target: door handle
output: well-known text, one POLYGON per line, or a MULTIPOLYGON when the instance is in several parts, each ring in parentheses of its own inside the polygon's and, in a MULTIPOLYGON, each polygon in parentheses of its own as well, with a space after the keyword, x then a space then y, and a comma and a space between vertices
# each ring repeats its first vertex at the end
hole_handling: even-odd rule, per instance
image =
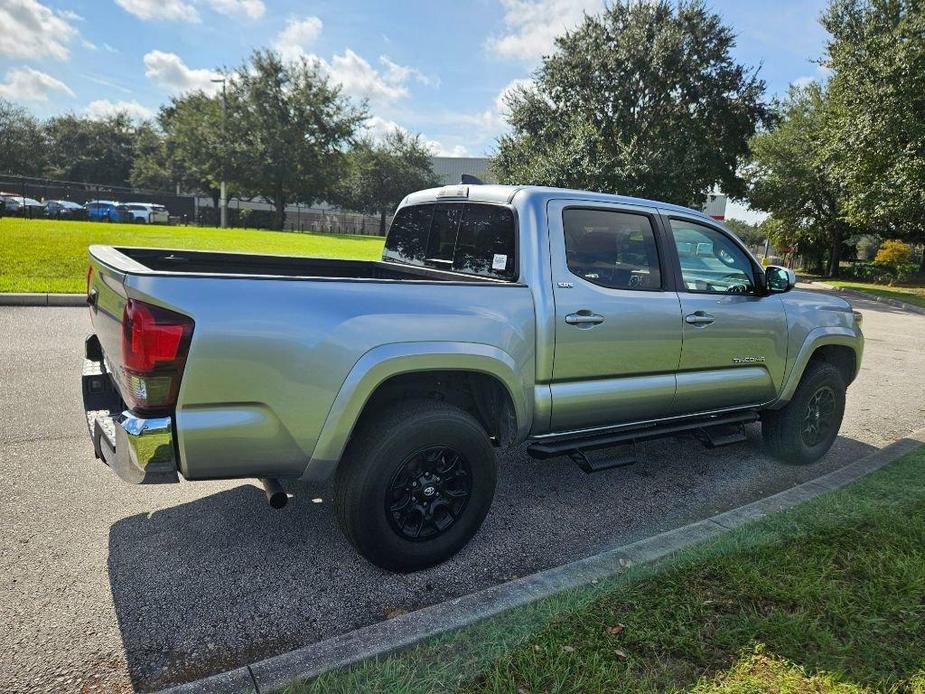
POLYGON ((685 322, 692 325, 699 326, 705 326, 713 323, 715 320, 714 316, 703 311, 697 311, 693 313, 685 316, 685 322))
POLYGON ((589 310, 583 309, 576 313, 566 315, 565 322, 571 325, 594 325, 602 323, 605 319, 602 315, 596 314, 589 310))

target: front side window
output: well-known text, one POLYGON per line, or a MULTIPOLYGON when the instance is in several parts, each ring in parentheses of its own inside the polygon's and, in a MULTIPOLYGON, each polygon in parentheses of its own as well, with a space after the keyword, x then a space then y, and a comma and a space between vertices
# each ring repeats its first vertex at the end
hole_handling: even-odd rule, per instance
POLYGON ((643 215, 608 210, 576 209, 565 209, 563 216, 567 265, 572 273, 594 284, 615 289, 658 289, 662 286, 655 235, 650 219, 643 215))
POLYGON ((508 208, 496 205, 473 203, 442 203, 407 206, 399 210, 390 226, 383 254, 385 260, 513 281, 517 276, 516 256, 516 227, 513 212, 508 208))
POLYGON ((684 220, 671 219, 671 231, 678 254, 684 288, 690 292, 719 293, 736 293, 753 294, 756 290, 751 262, 745 253, 725 234, 705 226, 684 220))

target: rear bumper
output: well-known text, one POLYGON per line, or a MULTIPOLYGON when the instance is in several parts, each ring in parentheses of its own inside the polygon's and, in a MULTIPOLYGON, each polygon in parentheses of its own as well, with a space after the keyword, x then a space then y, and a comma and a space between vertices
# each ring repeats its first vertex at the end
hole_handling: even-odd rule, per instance
POLYGON ((124 405, 107 369, 98 340, 94 334, 86 339, 86 355, 82 379, 84 408, 95 455, 112 469, 123 481, 134 484, 171 483, 179 481, 172 417, 140 417, 124 409, 124 405))

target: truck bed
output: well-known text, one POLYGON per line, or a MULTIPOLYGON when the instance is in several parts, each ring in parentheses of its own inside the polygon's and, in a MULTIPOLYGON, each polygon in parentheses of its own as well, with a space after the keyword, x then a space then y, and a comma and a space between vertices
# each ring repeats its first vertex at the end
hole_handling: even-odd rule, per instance
POLYGON ((184 275, 319 278, 374 280, 404 280, 485 283, 508 283, 503 280, 383 261, 337 259, 224 252, 128 247, 108 247, 96 246, 90 249, 92 254, 113 267, 132 274, 163 273, 184 275))

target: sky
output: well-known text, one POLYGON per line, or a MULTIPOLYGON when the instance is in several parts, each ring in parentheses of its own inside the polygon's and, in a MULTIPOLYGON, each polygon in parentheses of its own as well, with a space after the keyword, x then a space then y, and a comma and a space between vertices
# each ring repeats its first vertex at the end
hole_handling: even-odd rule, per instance
MULTIPOLYGON (((272 47, 289 59, 315 59, 352 99, 367 99, 370 118, 364 127, 375 137, 397 127, 421 135, 435 154, 454 156, 488 156, 505 127, 502 96, 511 86, 530 79, 543 54, 551 52, 554 36, 578 24, 584 13, 600 12, 604 0, 469 0, 465 2, 389 0, 0 0, 0 96, 23 105, 41 118, 65 112, 101 117, 122 109, 141 119, 151 117, 170 97, 196 88, 214 89, 218 69, 234 70, 255 48, 272 47)), ((791 83, 825 78, 815 61, 823 54, 826 34, 817 22, 825 0, 779 0, 775 2, 716 0, 706 3, 737 33, 736 60, 759 69, 769 97, 784 94, 791 83)), ((749 219, 758 217, 736 205, 726 215, 749 219)))

